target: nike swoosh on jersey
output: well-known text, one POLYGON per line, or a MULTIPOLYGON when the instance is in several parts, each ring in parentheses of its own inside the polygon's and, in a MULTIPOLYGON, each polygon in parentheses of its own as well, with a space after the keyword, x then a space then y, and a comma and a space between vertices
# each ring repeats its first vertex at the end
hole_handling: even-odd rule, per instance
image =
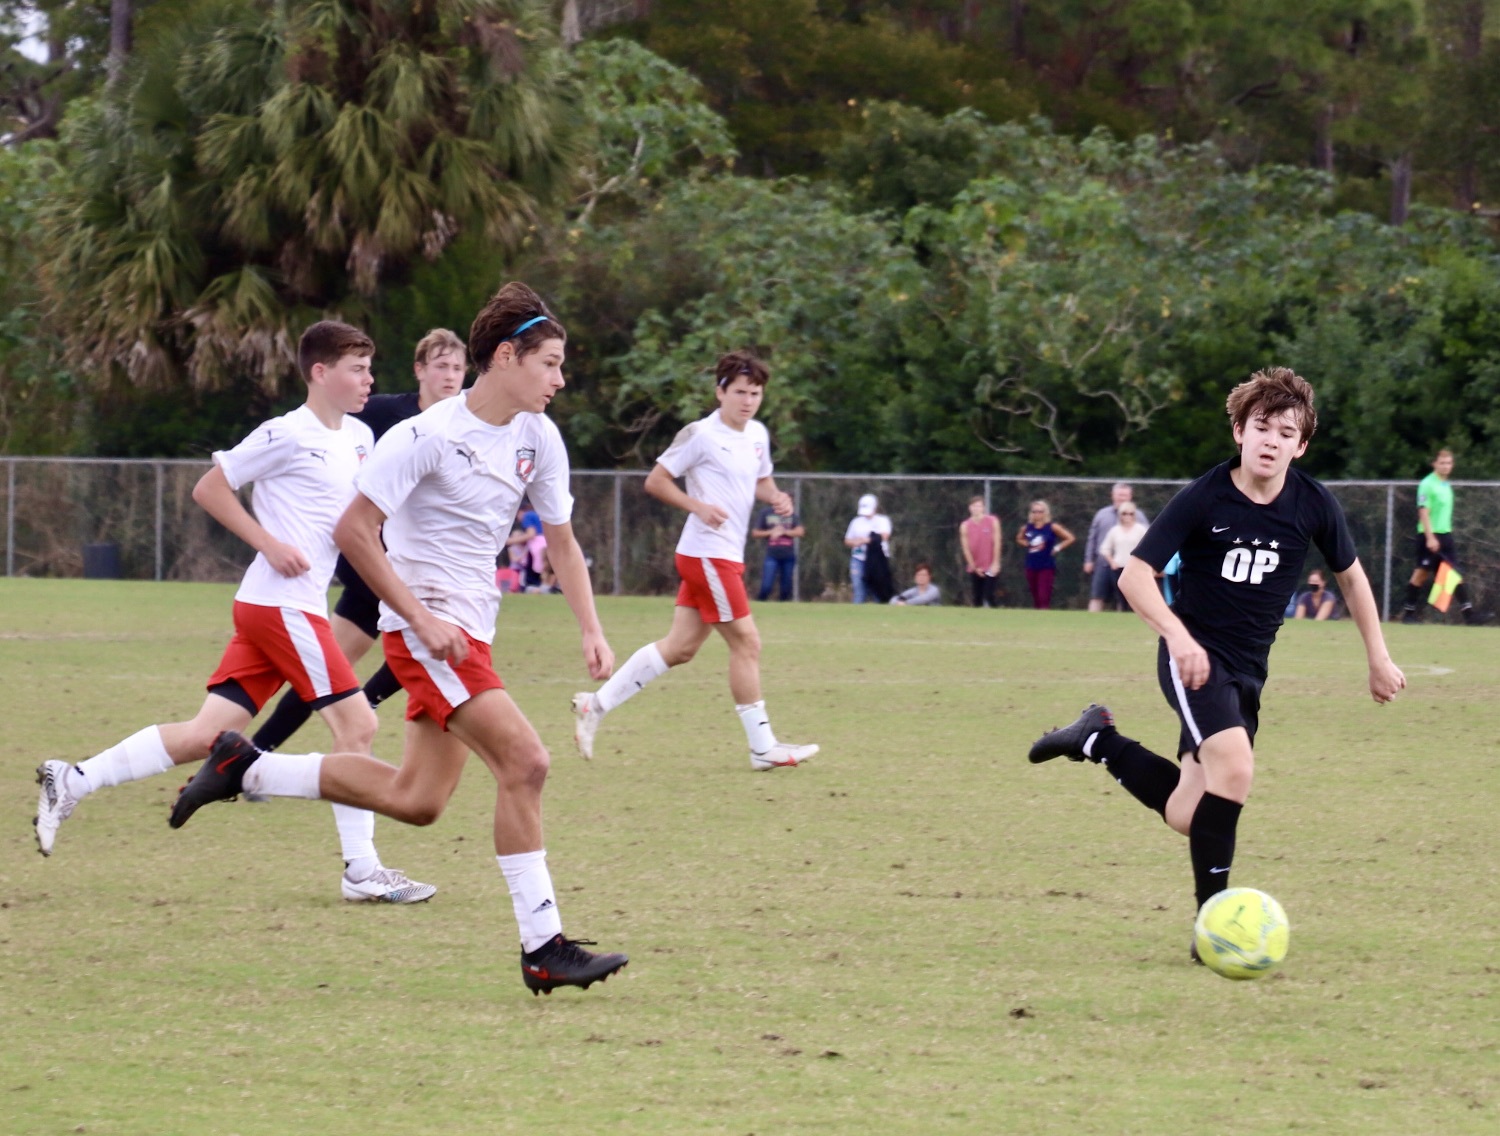
POLYGON ((1231 526, 1225 526, 1221 527, 1213 527, 1211 531, 1215 533, 1226 531, 1231 526))

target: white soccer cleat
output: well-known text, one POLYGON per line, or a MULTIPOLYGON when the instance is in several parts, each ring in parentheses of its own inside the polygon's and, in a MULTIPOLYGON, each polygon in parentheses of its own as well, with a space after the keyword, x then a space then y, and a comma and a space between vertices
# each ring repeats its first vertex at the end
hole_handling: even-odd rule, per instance
POLYGON ((819 746, 815 744, 798 746, 784 743, 779 743, 763 754, 751 753, 751 762, 753 771, 768 771, 773 769, 795 767, 805 762, 819 752, 819 746))
POLYGON ((33 822, 39 852, 44 856, 51 856, 58 828, 73 812, 78 801, 67 789, 66 776, 70 767, 68 763, 60 760, 48 760, 37 768, 37 782, 40 786, 39 800, 36 815, 33 822))
POLYGON ((574 740, 580 755, 586 759, 591 759, 593 754, 594 739, 604 713, 598 709, 592 692, 580 692, 573 697, 572 708, 576 718, 574 740))
POLYGON ((401 870, 382 867, 364 880, 352 881, 346 872, 342 878, 341 887, 343 898, 351 902, 378 902, 398 904, 410 904, 424 902, 432 897, 438 890, 435 885, 413 882, 401 870))

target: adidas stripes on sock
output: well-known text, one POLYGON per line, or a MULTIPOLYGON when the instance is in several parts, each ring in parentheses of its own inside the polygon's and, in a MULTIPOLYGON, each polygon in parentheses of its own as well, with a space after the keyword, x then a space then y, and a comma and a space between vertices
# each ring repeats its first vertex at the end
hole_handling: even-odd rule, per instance
POLYGON ((545 849, 522 853, 496 856, 497 862, 505 877, 512 899, 523 951, 533 952, 561 932, 562 926, 554 890, 546 864, 545 849))
POLYGON ((159 726, 151 725, 69 770, 67 777, 67 789, 77 799, 96 790, 146 778, 173 769, 174 764, 162 741, 159 726))

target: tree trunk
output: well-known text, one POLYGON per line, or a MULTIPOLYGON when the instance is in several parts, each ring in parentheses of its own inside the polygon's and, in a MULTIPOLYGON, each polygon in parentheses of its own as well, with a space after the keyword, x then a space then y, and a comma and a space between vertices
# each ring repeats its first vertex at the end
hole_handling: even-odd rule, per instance
POLYGON ((1011 53, 1016 60, 1024 60, 1026 56, 1025 27, 1025 19, 1027 8, 1026 0, 1010 0, 1009 9, 1010 37, 1011 53))
POLYGON ((1317 112, 1315 118, 1316 133, 1314 163, 1316 169, 1332 175, 1335 170, 1335 159, 1332 132, 1334 117, 1333 106, 1324 104, 1317 112))
POLYGON ((106 64, 110 84, 117 82, 131 53, 132 43, 133 0, 110 0, 110 49, 106 64))
POLYGON ((1404 225, 1408 217, 1410 204, 1412 173, 1412 162, 1410 154, 1403 154, 1389 161, 1391 184, 1390 224, 1398 227, 1404 225))
POLYGON ((981 5, 980 0, 964 0, 962 33, 965 39, 973 39, 978 29, 981 5))
POLYGON ((1474 59, 1482 52, 1485 9, 1485 0, 1463 0, 1458 16, 1460 39, 1460 54, 1463 59, 1474 59))
POLYGON ((560 27, 560 34, 564 45, 571 48, 580 42, 582 38, 579 16, 578 0, 564 0, 561 16, 560 27))

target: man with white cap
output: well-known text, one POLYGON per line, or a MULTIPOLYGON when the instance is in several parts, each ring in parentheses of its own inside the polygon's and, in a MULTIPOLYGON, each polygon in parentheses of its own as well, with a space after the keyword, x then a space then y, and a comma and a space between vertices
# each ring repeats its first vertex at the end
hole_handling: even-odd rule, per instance
POLYGON ((878 512, 878 500, 874 494, 864 494, 858 501, 856 517, 851 520, 845 535, 845 545, 851 549, 850 576, 853 593, 852 602, 858 604, 866 603, 865 570, 868 547, 875 536, 880 536, 883 553, 889 556, 892 527, 889 517, 878 512))

